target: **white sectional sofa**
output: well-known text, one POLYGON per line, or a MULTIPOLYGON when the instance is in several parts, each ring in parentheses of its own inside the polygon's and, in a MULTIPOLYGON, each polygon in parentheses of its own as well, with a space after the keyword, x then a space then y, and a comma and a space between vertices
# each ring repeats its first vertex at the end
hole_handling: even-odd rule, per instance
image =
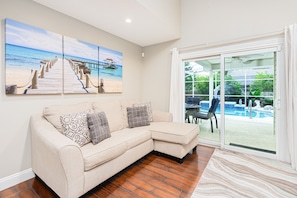
POLYGON ((149 153, 155 151, 170 155, 182 160, 189 152, 197 147, 199 129, 198 125, 185 123, 178 123, 172 122, 172 117, 170 113, 159 111, 152 111, 152 117, 148 125, 130 128, 127 115, 127 108, 139 103, 139 100, 120 100, 122 101, 102 102, 88 102, 70 105, 60 105, 45 107, 43 114, 32 115, 30 122, 31 133, 32 137, 32 168, 35 174, 39 177, 62 198, 74 198, 79 197, 149 153), (81 146, 77 143, 63 134, 63 127, 61 123, 61 116, 75 114, 86 110, 90 113, 104 112, 108 121, 111 136, 96 144, 91 142, 81 146))

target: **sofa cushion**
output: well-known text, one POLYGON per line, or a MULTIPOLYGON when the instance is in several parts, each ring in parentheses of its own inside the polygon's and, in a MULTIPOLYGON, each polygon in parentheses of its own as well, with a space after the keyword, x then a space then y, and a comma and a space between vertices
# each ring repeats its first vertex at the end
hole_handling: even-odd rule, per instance
POLYGON ((60 132, 63 133, 63 130, 62 125, 60 120, 60 116, 67 114, 76 113, 81 112, 89 109, 91 114, 93 112, 91 103, 85 102, 83 103, 68 105, 55 105, 49 106, 44 108, 43 112, 43 116, 60 132))
POLYGON ((104 112, 100 112, 98 113, 88 114, 87 117, 88 126, 89 126, 91 140, 93 144, 96 144, 107 138, 111 137, 109 128, 108 121, 104 112))
POLYGON ((147 107, 145 106, 141 106, 137 107, 127 107, 127 114, 129 127, 132 128, 142 126, 146 126, 150 124, 149 118, 148 116, 147 107))
POLYGON ((128 150, 152 138, 151 133, 149 130, 148 126, 143 126, 145 127, 130 128, 126 128, 116 132, 112 133, 114 137, 121 139, 126 142, 128 150))
POLYGON ((99 143, 95 145, 91 144, 91 143, 81 147, 81 151, 83 156, 84 162, 84 170, 87 171, 92 169, 95 167, 105 163, 119 156, 125 152, 127 151, 127 143, 120 138, 115 137, 111 132, 111 137, 107 139, 106 139, 99 143))
POLYGON ((163 141, 175 143, 182 144, 186 145, 187 144, 196 137, 199 133, 199 126, 195 124, 186 123, 170 122, 152 122, 150 128, 149 126, 151 133, 152 131, 152 137, 153 139, 163 141))
POLYGON ((145 106, 147 109, 149 120, 149 121, 153 121, 152 113, 151 102, 146 102, 144 103, 137 103, 133 104, 133 107, 145 106))
POLYGON ((125 121, 124 116, 122 112, 120 101, 112 101, 110 102, 94 102, 93 105, 94 110, 96 113, 103 112, 101 111, 105 112, 107 119, 109 123, 109 127, 111 132, 112 132, 123 129, 125 126, 125 121))
POLYGON ((111 137, 95 145, 91 144, 88 144, 82 147, 81 148, 82 153, 84 160, 84 167, 85 171, 90 170, 95 167, 105 163, 117 157, 125 152, 129 149, 131 149, 151 139, 152 137, 150 132, 148 126, 144 126, 146 127, 127 128, 111 133, 111 137))
POLYGON ((71 114, 67 114, 60 117, 61 122, 63 129, 63 131, 64 135, 74 141, 81 146, 82 146, 90 142, 90 134, 87 121, 87 117, 88 111, 84 111, 84 112, 75 113, 71 114))

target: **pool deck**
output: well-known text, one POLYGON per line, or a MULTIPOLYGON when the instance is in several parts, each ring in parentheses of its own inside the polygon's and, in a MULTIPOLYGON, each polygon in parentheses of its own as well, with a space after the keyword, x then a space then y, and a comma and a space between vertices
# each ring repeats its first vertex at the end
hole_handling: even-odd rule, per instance
MULTIPOLYGON (((254 118, 250 119, 249 117, 233 116, 225 116, 225 144, 237 144, 257 148, 272 151, 276 151, 276 136, 273 127, 273 117, 258 118, 254 118)), ((219 129, 216 129, 214 123, 214 131, 212 134, 210 127, 210 120, 200 120, 198 123, 200 127, 200 131, 199 138, 212 141, 219 142, 220 138, 220 130, 221 120, 220 115, 217 115, 218 121, 219 129)))

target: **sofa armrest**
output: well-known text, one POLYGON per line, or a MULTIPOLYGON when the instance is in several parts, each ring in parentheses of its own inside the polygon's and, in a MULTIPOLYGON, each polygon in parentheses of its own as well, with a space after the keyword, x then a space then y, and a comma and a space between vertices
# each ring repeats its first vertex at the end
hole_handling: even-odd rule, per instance
POLYGON ((153 122, 172 122, 173 118, 171 113, 169 112, 161 111, 157 110, 153 110, 152 113, 153 118, 153 122))
POLYGON ((32 170, 49 186, 61 197, 77 197, 84 193, 84 164, 82 154, 79 146, 74 142, 56 130, 56 128, 51 124, 40 114, 31 116, 30 123, 32 142, 31 152, 32 154, 32 170))

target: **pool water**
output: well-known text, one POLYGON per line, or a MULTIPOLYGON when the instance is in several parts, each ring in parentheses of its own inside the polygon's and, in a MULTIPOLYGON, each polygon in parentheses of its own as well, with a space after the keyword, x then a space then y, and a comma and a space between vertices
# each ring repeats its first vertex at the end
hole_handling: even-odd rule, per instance
MULTIPOLYGON (((250 117, 250 113, 248 109, 243 105, 236 104, 235 102, 225 102, 225 115, 236 116, 246 117, 250 117)), ((253 118, 262 118, 273 117, 273 112, 271 111, 264 111, 260 109, 252 109, 252 111, 251 113, 253 118)), ((207 112, 209 108, 209 102, 207 101, 201 101, 200 103, 201 109, 200 107, 200 111, 205 112, 207 112)), ((220 114, 220 103, 216 111, 216 114, 220 114)))

